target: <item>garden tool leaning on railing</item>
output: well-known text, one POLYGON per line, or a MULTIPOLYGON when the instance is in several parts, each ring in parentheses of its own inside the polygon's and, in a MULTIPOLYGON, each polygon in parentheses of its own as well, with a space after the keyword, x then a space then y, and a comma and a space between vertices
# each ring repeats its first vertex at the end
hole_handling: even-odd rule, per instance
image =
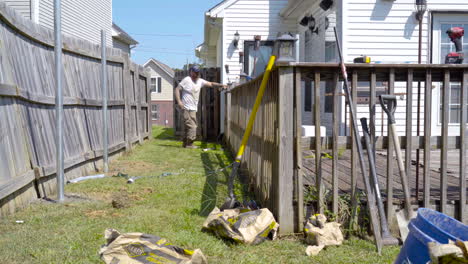
POLYGON ((228 182, 228 187, 229 195, 226 199, 226 201, 221 208, 221 210, 235 208, 240 206, 240 203, 236 199, 234 192, 234 180, 238 172, 243 155, 252 130, 258 109, 260 105, 273 67, 275 62, 276 56, 271 56, 263 77, 252 111, 250 115, 248 123, 245 131, 243 137, 242 141, 236 156, 235 161, 232 166, 232 170, 228 182))

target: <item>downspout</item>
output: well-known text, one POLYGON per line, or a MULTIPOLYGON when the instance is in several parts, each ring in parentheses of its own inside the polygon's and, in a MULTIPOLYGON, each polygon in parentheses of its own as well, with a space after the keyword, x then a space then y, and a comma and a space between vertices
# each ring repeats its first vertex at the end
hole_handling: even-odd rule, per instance
MULTIPOLYGON (((224 18, 220 18, 222 19, 221 25, 222 23, 221 30, 221 43, 222 47, 221 52, 221 65, 219 65, 219 66, 221 70, 221 83, 224 84, 226 83, 226 78, 225 67, 222 65, 225 65, 227 51, 225 43, 225 29, 224 18)), ((220 95, 220 112, 221 110, 219 124, 220 130, 220 134, 223 134, 225 131, 224 125, 225 121, 225 115, 226 103, 224 99, 225 99, 225 93, 223 90, 220 95)))

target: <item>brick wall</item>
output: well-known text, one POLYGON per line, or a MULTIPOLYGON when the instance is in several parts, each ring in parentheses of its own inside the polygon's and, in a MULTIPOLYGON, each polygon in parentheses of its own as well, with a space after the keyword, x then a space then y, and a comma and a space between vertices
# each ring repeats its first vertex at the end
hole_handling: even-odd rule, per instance
POLYGON ((152 101, 151 103, 152 107, 151 108, 152 120, 152 124, 155 125, 165 126, 169 127, 173 127, 173 102, 171 101, 152 101), (153 111, 155 109, 154 105, 157 105, 157 107, 159 114, 159 118, 156 120, 152 118, 154 118, 153 111), (167 119, 167 124, 166 122, 167 119))

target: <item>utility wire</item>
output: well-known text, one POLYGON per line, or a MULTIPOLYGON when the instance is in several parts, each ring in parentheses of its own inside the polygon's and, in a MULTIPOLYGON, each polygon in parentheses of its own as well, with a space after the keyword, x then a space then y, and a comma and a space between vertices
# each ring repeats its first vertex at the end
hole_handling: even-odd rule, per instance
POLYGON ((130 33, 130 35, 148 36, 163 37, 185 37, 189 38, 194 36, 191 34, 158 34, 140 33, 130 33))

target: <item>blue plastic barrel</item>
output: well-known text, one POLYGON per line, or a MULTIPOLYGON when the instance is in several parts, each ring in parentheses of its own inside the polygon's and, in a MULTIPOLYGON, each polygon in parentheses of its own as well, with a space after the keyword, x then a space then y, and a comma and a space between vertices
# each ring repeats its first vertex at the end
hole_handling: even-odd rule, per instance
POLYGON ((444 244, 447 244, 449 240, 455 241, 457 240, 468 241, 468 226, 442 213, 426 208, 420 208, 418 211, 418 216, 409 223, 409 231, 410 231, 406 240, 395 263, 398 264, 420 264, 418 263, 425 264, 430 260, 427 243, 432 242, 436 242, 444 244))

